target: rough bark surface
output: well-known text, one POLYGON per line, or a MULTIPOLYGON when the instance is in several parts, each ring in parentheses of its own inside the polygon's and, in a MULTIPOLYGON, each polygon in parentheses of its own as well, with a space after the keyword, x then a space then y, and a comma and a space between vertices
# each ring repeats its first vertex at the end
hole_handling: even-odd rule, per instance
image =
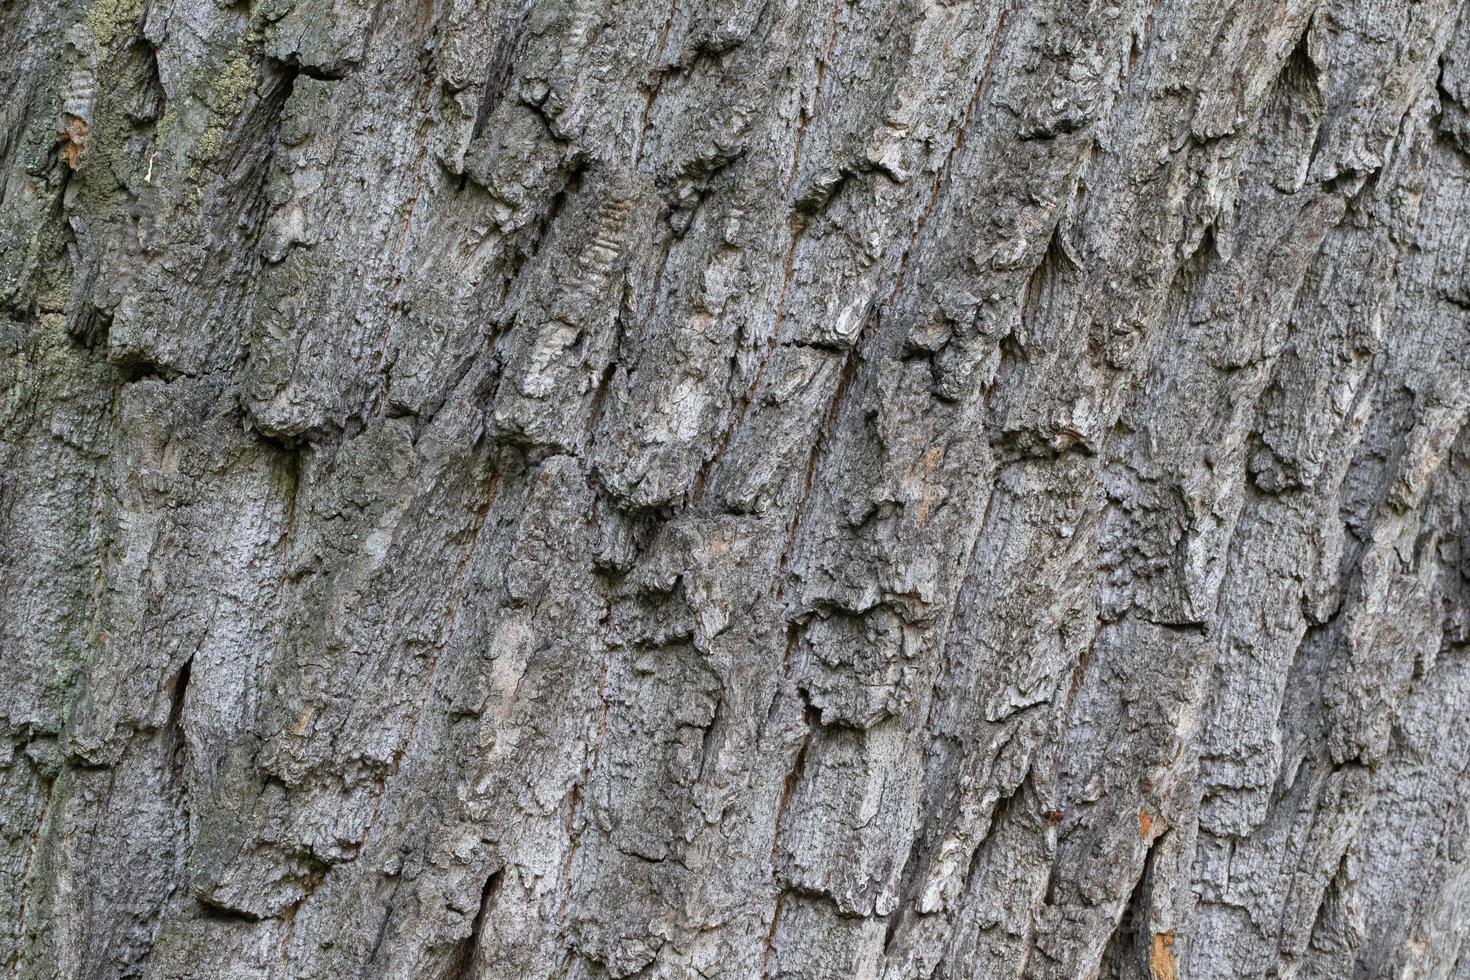
POLYGON ((1470 12, 1451 0, 0 0, 0 550, 0 968, 13 978, 1003 978, 1470 977, 1470 12))

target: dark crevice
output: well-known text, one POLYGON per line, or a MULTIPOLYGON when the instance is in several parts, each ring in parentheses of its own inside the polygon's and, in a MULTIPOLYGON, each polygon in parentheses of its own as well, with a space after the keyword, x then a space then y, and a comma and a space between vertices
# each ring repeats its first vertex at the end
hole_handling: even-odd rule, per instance
POLYGON ((1335 903, 1347 904, 1350 899, 1353 883, 1348 855, 1345 851, 1340 858, 1333 875, 1329 880, 1321 895, 1314 915, 1312 928, 1308 935, 1308 951, 1319 954, 1330 951, 1331 943, 1328 937, 1332 930, 1331 920, 1334 910, 1335 903))
POLYGON ((921 831, 914 838, 900 876, 900 901, 888 918, 881 957, 886 960, 893 951, 894 943, 899 934, 900 926, 911 920, 909 914, 919 879, 919 872, 922 868, 920 860, 924 852, 925 836, 921 831))
POLYGON ((1309 17, 1296 43, 1284 62, 1278 76, 1278 85, 1287 85, 1315 89, 1320 85, 1321 71, 1311 56, 1309 42, 1315 17, 1309 17))
MULTIPOLYGON (((972 896, 981 853, 998 827, 1003 824, 1022 817, 1021 808, 1023 801, 1030 795, 1026 791, 1030 785, 1031 775, 1029 770, 1019 783, 1005 796, 999 799, 992 810, 988 826, 981 835, 971 854, 966 870, 962 894, 972 896)), ((1049 814, 1041 814, 1041 820, 1050 824, 1049 814)))
MULTIPOLYGON (((776 304, 775 321, 757 361, 750 381, 735 401, 731 413, 715 443, 714 453, 706 458, 696 475, 687 498, 687 506, 692 509, 702 501, 710 477, 728 449, 736 432, 743 423, 760 390, 761 383, 768 365, 781 342, 786 319, 788 294, 794 275, 796 254, 808 229, 808 220, 798 212, 793 219, 790 227, 791 235, 785 254, 782 282, 776 304)), ((816 441, 820 445, 820 430, 816 441)), ((782 568, 784 572, 785 559, 783 555, 782 568)))
MULTIPOLYGON (((1161 845, 1168 835, 1167 830, 1158 836, 1150 846, 1137 881, 1123 909, 1104 950, 1098 975, 1099 980, 1119 980, 1140 975, 1151 975, 1152 946, 1149 925, 1149 913, 1156 866, 1161 845)), ((1167 937, 1172 944, 1172 933, 1167 937)))
POLYGON ((267 57, 260 65, 261 81, 254 96, 229 128, 228 140, 219 157, 218 169, 225 177, 225 187, 241 192, 237 208, 229 211, 230 220, 226 220, 222 211, 214 225, 214 230, 220 242, 229 241, 236 229, 249 229, 252 239, 262 223, 266 207, 265 183, 279 142, 278 138, 282 116, 287 102, 293 93, 298 71, 267 57), (262 146, 270 149, 262 154, 262 146))
POLYGON ((794 209, 811 217, 818 216, 829 210, 836 199, 855 177, 855 171, 847 166, 819 173, 813 176, 797 196, 793 205, 794 209))
POLYGON ((721 714, 725 704, 723 695, 716 702, 713 716, 703 731, 701 739, 700 760, 697 781, 703 782, 709 763, 711 755, 717 742, 717 737, 723 730, 721 723, 721 714))
POLYGON ((376 963, 387 935, 392 918, 392 913, 403 879, 401 875, 394 875, 393 887, 383 907, 384 911, 370 951, 364 963, 370 968, 376 963))
POLYGON ((815 732, 821 727, 820 710, 806 701, 803 695, 803 719, 806 730, 783 785, 777 808, 771 850, 772 876, 776 877, 776 863, 782 829, 789 806, 804 772, 809 749, 815 732))
POLYGON ((296 457, 311 449, 314 442, 321 442, 326 434, 319 430, 310 430, 294 434, 261 428, 248 410, 241 408, 240 417, 245 430, 266 445, 278 452, 287 456, 296 457))
POLYGON ((149 380, 157 380, 167 383, 184 376, 184 372, 142 357, 131 357, 115 362, 118 380, 123 385, 133 384, 149 380))
MULTIPOLYGON (((551 230, 572 198, 579 194, 592 165, 585 157, 574 155, 564 163, 561 187, 552 195, 540 219, 535 221, 516 244, 504 269, 502 289, 498 300, 501 307, 506 304, 525 267, 539 255, 543 247, 551 238, 551 230)), ((492 333, 492 340, 504 332, 503 328, 492 333)), ((511 324, 506 317, 505 328, 511 324)))
MULTIPOLYGON (((808 752, 813 736, 820 725, 820 712, 803 698, 806 732, 797 751, 792 767, 784 781, 775 816, 770 856, 770 873, 778 888, 770 925, 765 938, 761 961, 761 976, 766 977, 766 966, 774 949, 779 925, 786 897, 793 889, 781 881, 777 866, 781 833, 790 803, 804 771, 808 752)), ((788 630, 788 673, 791 647, 794 641, 794 626, 788 630)))
POLYGON ((530 111, 542 125, 545 131, 552 141, 558 144, 567 145, 571 138, 558 127, 558 112, 547 108, 546 103, 548 99, 544 97, 540 103, 522 95, 518 102, 530 111))
POLYGON ((132 93, 125 110, 128 117, 135 125, 142 126, 156 124, 163 116, 167 107, 167 94, 163 84, 157 57, 157 48, 144 37, 138 40, 139 58, 143 64, 142 81, 132 93))
MULTIPOLYGON (((971 850, 964 874, 964 879, 959 895, 966 901, 974 901, 977 874, 980 870, 982 853, 1003 824, 1036 820, 1037 816, 1027 811, 1026 807, 1035 803, 1036 795, 1032 788, 1032 775, 1030 769, 1012 789, 997 801, 991 811, 988 824, 971 850)), ((902 926, 911 924, 917 920, 918 914, 907 916, 902 915, 914 896, 907 896, 890 923, 884 947, 885 956, 892 952, 893 943, 905 933, 902 926)), ((934 976, 955 976, 948 960, 942 960, 934 976)), ((1046 816, 1042 814, 1041 819, 1047 823, 1046 816)))
POLYGON ((302 62, 298 53, 293 53, 283 56, 268 56, 266 60, 267 65, 273 66, 275 71, 292 82, 298 74, 320 81, 340 81, 349 75, 352 66, 346 62, 329 66, 315 65, 302 62))
POLYGON ((201 894, 196 892, 194 897, 198 905, 200 918, 222 922, 242 922, 253 923, 262 921, 261 916, 246 910, 236 908, 215 902, 201 894))
POLYGON ((100 308, 84 298, 80 298, 70 313, 67 324, 68 334, 76 344, 89 351, 105 351, 107 347, 113 318, 112 311, 100 308))
POLYGON ((189 687, 192 677, 193 656, 190 656, 173 675, 169 682, 170 696, 170 709, 166 729, 182 743, 183 737, 183 716, 189 687))
POLYGON ((449 975, 456 980, 474 980, 477 976, 475 953, 479 945, 487 915, 504 881, 505 866, 503 865, 487 877, 482 889, 478 909, 472 921, 470 934, 461 944, 454 961, 454 966, 449 975))

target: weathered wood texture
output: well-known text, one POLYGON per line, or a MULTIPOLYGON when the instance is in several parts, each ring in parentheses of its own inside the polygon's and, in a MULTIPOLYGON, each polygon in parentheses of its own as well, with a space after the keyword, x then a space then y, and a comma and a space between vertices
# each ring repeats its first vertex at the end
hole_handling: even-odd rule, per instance
POLYGON ((1457 0, 7 0, 0 2, 0 347, 0 720, 0 966, 15 978, 1003 978, 1470 977, 1470 15, 1457 0))

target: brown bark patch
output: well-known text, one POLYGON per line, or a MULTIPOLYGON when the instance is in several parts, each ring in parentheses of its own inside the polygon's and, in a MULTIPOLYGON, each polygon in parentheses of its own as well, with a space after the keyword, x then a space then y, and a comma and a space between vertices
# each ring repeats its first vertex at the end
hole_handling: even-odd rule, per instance
POLYGON ((1151 980, 1177 980, 1178 975, 1175 955, 1172 949, 1175 934, 1170 930, 1153 934, 1152 939, 1149 964, 1151 980))
POLYGON ((61 141, 60 156, 71 169, 76 170, 84 148, 89 127, 86 121, 74 115, 67 114, 62 125, 58 130, 61 141))

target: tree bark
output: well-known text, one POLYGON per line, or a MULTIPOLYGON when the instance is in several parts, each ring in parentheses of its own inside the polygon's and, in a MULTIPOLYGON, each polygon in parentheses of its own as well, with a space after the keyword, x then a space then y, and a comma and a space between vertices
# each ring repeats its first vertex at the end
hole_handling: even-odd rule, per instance
POLYGON ((1448 0, 4 0, 0 6, 5 135, 0 148, 0 720, 0 966, 15 978, 1231 978, 1470 977, 1470 7, 1448 0))

